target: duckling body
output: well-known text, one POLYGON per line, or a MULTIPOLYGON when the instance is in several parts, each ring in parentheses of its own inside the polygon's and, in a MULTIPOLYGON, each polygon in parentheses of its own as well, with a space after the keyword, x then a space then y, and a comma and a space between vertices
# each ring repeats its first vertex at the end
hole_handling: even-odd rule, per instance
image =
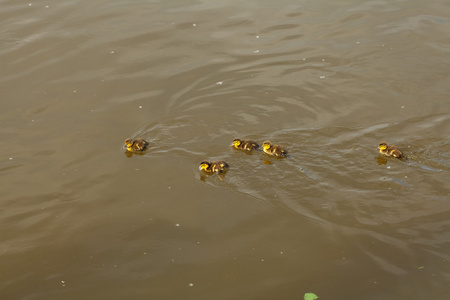
POLYGON ((407 160, 402 151, 403 150, 401 150, 395 146, 387 146, 389 145, 385 142, 381 142, 378 146, 379 152, 384 155, 401 159, 403 159, 407 160))
POLYGON ((129 138, 125 140, 125 146, 124 144, 123 148, 131 152, 140 152, 144 151, 147 147, 149 143, 143 139, 141 138, 133 140, 134 139, 129 138))
POLYGON ((277 157, 286 157, 288 153, 288 151, 283 147, 279 145, 274 145, 269 141, 265 141, 262 145, 263 151, 267 154, 277 157))
POLYGON ((250 151, 254 149, 258 149, 259 147, 259 146, 255 141, 251 140, 242 140, 237 138, 233 140, 232 146, 236 149, 250 151))
POLYGON ((212 162, 204 161, 200 163, 199 169, 208 173, 222 173, 226 171, 229 167, 229 165, 224 161, 214 161, 212 162))

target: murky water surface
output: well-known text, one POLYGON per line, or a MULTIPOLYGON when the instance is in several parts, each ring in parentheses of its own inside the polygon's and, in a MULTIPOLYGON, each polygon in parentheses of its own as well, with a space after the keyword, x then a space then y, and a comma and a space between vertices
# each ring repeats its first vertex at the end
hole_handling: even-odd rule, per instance
POLYGON ((0 97, 1 119, 0 170, 2 178, 0 209, 0 299, 302 299, 305 292, 314 292, 321 299, 449 299, 450 286, 450 4, 447 0, 339 1, 146 1, 104 0, 38 1, 0 0, 0 97), (286 147, 291 155, 285 159, 272 158, 259 151, 248 154, 229 147, 234 137, 273 141, 286 147), (202 160, 224 159, 231 167, 221 178, 200 173, 197 166, 202 160), (126 137, 141 137, 150 141, 150 149, 140 155, 127 153, 121 148, 126 137), (409 161, 380 157, 376 145, 384 140, 403 149, 409 161))

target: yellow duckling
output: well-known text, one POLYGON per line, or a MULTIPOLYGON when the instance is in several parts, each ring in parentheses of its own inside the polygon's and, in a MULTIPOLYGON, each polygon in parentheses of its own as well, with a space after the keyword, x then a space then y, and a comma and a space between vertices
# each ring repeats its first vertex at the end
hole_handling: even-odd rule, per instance
POLYGON ((229 167, 229 165, 224 161, 216 161, 210 162, 206 161, 202 161, 200 164, 199 169, 208 173, 222 173, 226 171, 229 167))
POLYGON ((123 148, 131 152, 140 152, 146 150, 147 147, 149 143, 143 139, 141 138, 133 140, 134 139, 128 138, 125 141, 125 146, 124 144, 123 148))
POLYGON ((385 142, 381 142, 378 146, 379 152, 384 155, 401 159, 403 159, 407 160, 402 151, 403 150, 401 150, 395 146, 387 146, 389 145, 385 142))
POLYGON ((288 153, 286 149, 283 147, 279 145, 274 145, 269 141, 264 141, 262 145, 263 151, 267 154, 278 157, 286 157, 288 153))
POLYGON ((254 149, 258 149, 259 147, 259 146, 255 141, 251 140, 242 140, 237 138, 233 140, 232 145, 234 148, 242 150, 250 151, 254 149))

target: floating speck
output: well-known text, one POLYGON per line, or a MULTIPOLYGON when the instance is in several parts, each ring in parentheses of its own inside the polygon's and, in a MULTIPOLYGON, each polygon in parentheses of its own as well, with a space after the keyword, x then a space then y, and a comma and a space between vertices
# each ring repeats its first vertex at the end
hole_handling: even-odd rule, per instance
POLYGON ((216 85, 222 85, 223 83, 223 81, 220 81, 216 82, 216 85))
POLYGON ((261 37, 259 36, 258 34, 256 37, 257 39, 261 37))
POLYGON ((319 76, 320 79, 324 79, 326 77, 322 75, 323 76, 319 76))
POLYGON ((61 285, 64 286, 65 286, 65 281, 61 281, 61 285))
POLYGON ((259 53, 260 51, 261 50, 257 50, 253 51, 253 53, 259 53))
POLYGON ((195 285, 193 283, 189 283, 188 286, 191 287, 195 285))
POLYGON ((283 255, 284 253, 285 252, 281 251, 280 254, 283 255))
POLYGON ((32 3, 29 3, 28 6, 32 6, 32 3))
POLYGON ((325 62, 325 59, 322 59, 322 62, 325 62))
POLYGON ((12 158, 11 156, 9 159, 10 161, 14 159, 12 158))
POLYGON ((360 44, 362 42, 357 41, 356 44, 360 44))
POLYGON ((198 25, 195 23, 193 23, 192 26, 195 27, 198 25))
POLYGON ((77 90, 73 90, 73 93, 77 93, 77 90))
POLYGON ((45 8, 49 8, 49 5, 46 5, 45 8))
POLYGON ((112 50, 111 49, 110 54, 114 54, 115 52, 116 51, 112 50))
POLYGON ((180 227, 180 224, 178 223, 175 224, 176 227, 180 227))
POLYGON ((387 169, 390 169, 392 167, 388 166, 387 165, 387 169))
POLYGON ((264 259, 261 259, 261 262, 264 262, 264 259))
POLYGON ((405 106, 401 106, 402 110, 405 106))
POLYGON ((140 110, 142 107, 143 106, 139 106, 140 110))

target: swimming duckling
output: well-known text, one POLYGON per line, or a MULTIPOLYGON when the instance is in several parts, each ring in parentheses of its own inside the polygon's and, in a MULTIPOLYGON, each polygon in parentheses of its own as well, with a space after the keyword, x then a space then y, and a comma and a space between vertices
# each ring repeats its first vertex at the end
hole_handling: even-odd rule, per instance
POLYGON ((229 165, 224 161, 216 161, 210 162, 206 161, 202 161, 200 164, 199 169, 208 173, 222 173, 226 171, 229 167, 229 165))
POLYGON ((274 145, 269 141, 265 141, 264 143, 263 141, 262 147, 264 152, 270 155, 278 157, 286 157, 288 153, 286 149, 283 147, 279 145, 274 145))
POLYGON ((143 139, 141 138, 134 140, 130 138, 127 138, 125 141, 125 146, 124 144, 123 148, 131 152, 140 152, 146 149, 149 143, 143 139))
POLYGON ((379 152, 384 155, 401 159, 403 159, 407 160, 402 151, 403 150, 401 150, 395 146, 388 146, 386 142, 381 142, 378 146, 379 152))
POLYGON ((233 140, 232 145, 234 148, 242 150, 250 151, 254 149, 258 149, 259 147, 259 146, 255 141, 251 140, 242 140, 237 138, 233 140))

